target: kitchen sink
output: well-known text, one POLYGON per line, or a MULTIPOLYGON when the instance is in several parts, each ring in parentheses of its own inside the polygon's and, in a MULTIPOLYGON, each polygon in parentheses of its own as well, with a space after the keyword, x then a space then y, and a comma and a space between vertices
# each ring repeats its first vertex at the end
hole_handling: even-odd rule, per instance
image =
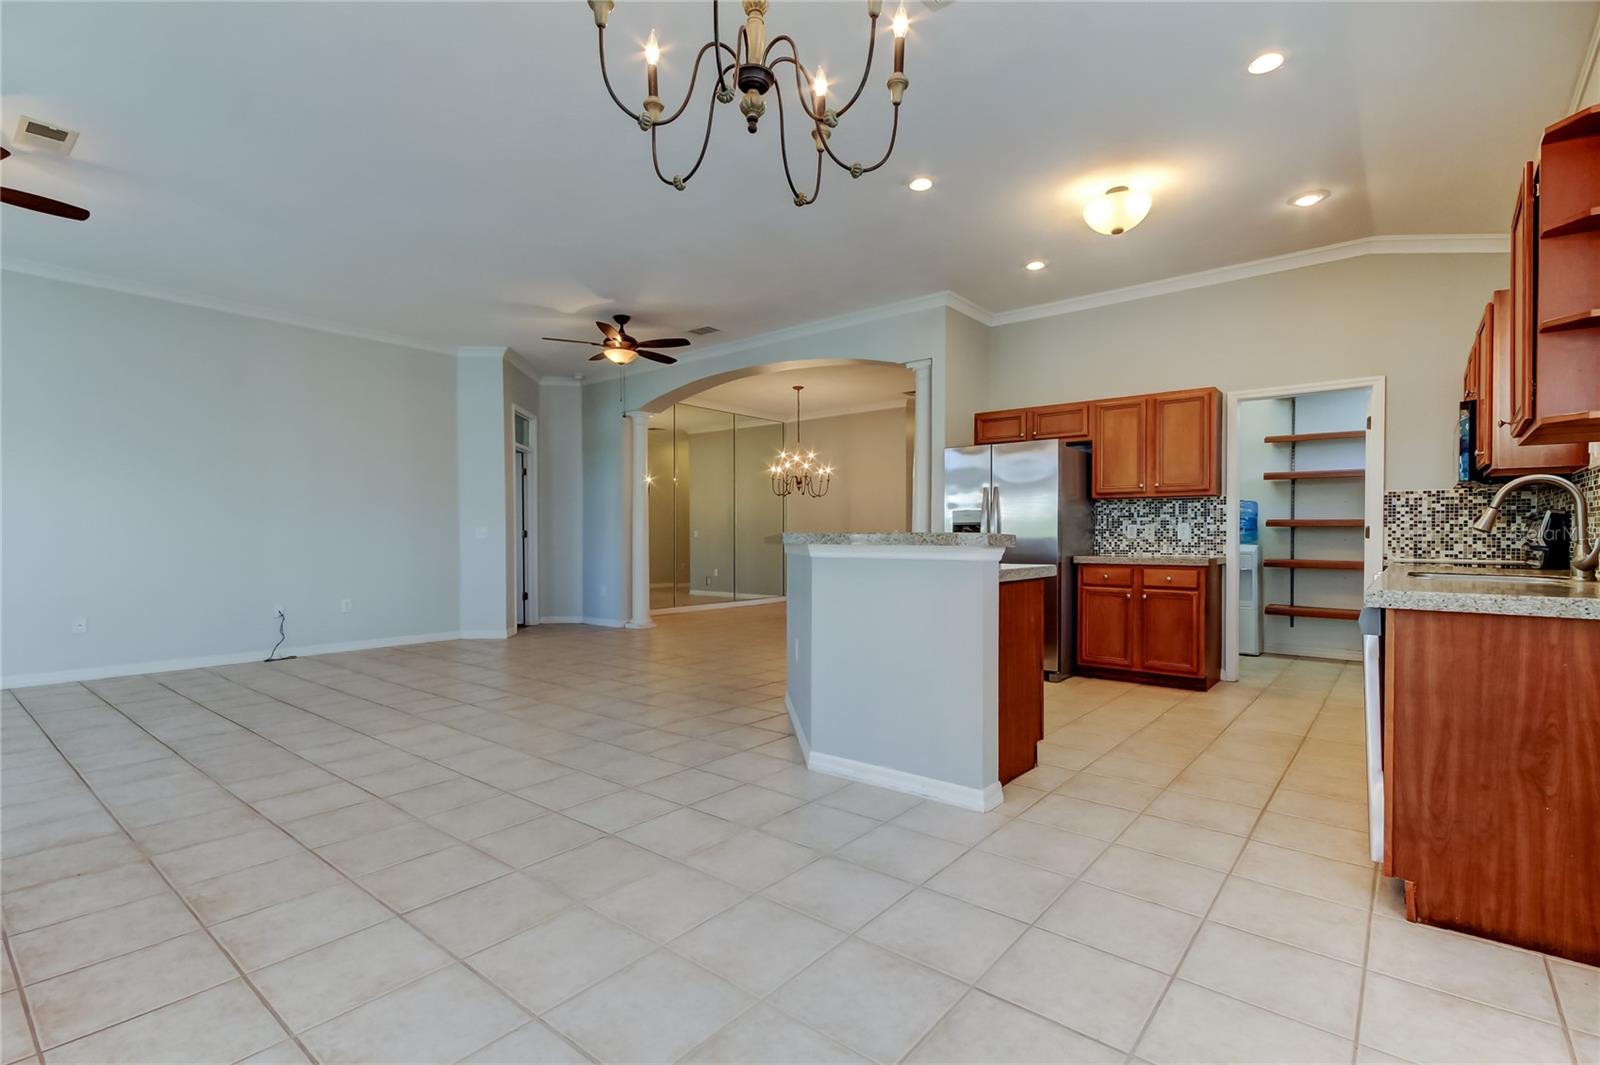
POLYGON ((1462 580, 1512 584, 1565 585, 1573 582, 1567 577, 1516 573, 1447 571, 1413 570, 1408 572, 1409 577, 1427 580, 1462 580))

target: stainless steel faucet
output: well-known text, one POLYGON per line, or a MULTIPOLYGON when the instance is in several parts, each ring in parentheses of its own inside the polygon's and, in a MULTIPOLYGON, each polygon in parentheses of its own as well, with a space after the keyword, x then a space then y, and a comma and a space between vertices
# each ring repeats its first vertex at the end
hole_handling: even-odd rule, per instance
POLYGON ((1587 546, 1588 528, 1587 504, 1583 493, 1569 480, 1553 475, 1535 473, 1521 476, 1504 484, 1470 527, 1480 533, 1487 533, 1493 529, 1500 515, 1500 508, 1507 496, 1514 490, 1530 484, 1546 484, 1563 488, 1572 496, 1574 503, 1572 536, 1574 541, 1571 559, 1572 579, 1582 581, 1594 581, 1600 564, 1600 541, 1592 547, 1587 546))

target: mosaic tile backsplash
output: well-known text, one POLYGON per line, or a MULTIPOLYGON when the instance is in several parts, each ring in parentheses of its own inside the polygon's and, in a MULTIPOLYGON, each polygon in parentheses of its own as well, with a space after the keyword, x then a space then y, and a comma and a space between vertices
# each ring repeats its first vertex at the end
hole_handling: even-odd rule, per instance
POLYGON ((1099 554, 1195 555, 1224 553, 1226 545, 1225 499, 1214 498, 1098 500, 1094 504, 1094 551, 1099 554))
MULTIPOLYGON (((1513 494, 1505 501, 1497 527, 1486 536, 1468 528, 1498 489, 1493 485, 1459 485, 1452 488, 1428 491, 1395 491, 1384 493, 1385 557, 1399 559, 1527 560, 1527 543, 1546 510, 1571 511, 1571 500, 1566 491, 1553 487, 1528 488, 1513 494)), ((1590 513, 1591 539, 1600 528, 1600 468, 1589 468, 1569 478, 1584 492, 1590 513)))

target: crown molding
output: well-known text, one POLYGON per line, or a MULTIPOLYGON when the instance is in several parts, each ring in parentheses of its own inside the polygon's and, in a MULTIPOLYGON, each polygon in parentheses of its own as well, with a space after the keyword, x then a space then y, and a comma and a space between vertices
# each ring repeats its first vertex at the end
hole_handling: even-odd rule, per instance
POLYGON ((1567 110, 1568 115, 1582 109, 1584 98, 1584 93, 1591 81, 1600 75, 1600 14, 1597 14, 1595 25, 1577 75, 1567 110))
POLYGON ((341 324, 286 314, 257 306, 174 291, 138 282, 12 257, 0 259, 0 270, 111 291, 312 330, 329 334, 443 355, 454 355, 454 349, 443 347, 432 341, 362 329, 341 324))
POLYGON ((1468 254, 1503 253, 1509 250, 1509 237, 1503 234, 1401 235, 1368 237, 1085 295, 993 313, 990 325, 1019 323, 1200 288, 1369 255, 1394 254, 1468 254))

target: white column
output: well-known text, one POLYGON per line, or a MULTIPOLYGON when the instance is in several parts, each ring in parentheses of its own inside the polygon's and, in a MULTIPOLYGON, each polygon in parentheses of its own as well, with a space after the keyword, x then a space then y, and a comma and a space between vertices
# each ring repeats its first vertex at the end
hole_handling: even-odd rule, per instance
POLYGON ((931 359, 919 359, 905 364, 913 372, 915 380, 915 395, 912 488, 912 532, 929 532, 932 512, 930 494, 931 479, 930 428, 931 400, 931 359))
POLYGON ((631 579, 630 584, 631 608, 627 628, 653 628, 649 605, 649 551, 648 536, 649 522, 648 499, 648 412, 636 410, 628 412, 627 417, 630 431, 628 445, 630 461, 626 463, 629 478, 631 579))

